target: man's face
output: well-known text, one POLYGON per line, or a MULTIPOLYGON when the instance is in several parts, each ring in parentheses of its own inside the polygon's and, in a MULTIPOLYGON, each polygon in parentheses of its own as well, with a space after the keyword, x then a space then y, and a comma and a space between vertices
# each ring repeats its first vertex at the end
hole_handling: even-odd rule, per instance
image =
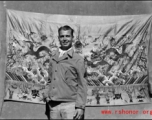
POLYGON ((67 50, 72 47, 73 37, 71 33, 71 30, 61 30, 59 34, 59 38, 58 36, 60 44, 62 49, 65 50, 67 50))

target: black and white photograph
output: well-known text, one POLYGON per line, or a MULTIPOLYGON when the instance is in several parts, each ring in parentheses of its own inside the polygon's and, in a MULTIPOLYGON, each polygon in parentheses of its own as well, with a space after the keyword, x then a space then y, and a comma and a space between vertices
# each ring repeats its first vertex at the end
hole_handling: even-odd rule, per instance
POLYGON ((76 119, 80 120, 89 119, 150 119, 152 118, 152 58, 152 1, 0 1, 0 50, 0 119, 76 119))

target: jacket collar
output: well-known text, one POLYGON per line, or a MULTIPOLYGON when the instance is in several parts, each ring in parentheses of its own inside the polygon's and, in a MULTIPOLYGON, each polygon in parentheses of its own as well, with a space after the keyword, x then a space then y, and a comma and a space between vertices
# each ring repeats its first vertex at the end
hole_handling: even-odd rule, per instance
POLYGON ((67 54, 71 59, 73 57, 74 49, 72 47, 68 52, 67 50, 67 54))

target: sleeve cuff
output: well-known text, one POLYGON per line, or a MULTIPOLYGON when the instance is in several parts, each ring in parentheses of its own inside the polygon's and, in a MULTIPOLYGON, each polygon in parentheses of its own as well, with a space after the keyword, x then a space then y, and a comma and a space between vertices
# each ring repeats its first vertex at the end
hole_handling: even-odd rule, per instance
POLYGON ((75 108, 83 109, 84 111, 85 107, 86 106, 80 106, 76 105, 75 108))

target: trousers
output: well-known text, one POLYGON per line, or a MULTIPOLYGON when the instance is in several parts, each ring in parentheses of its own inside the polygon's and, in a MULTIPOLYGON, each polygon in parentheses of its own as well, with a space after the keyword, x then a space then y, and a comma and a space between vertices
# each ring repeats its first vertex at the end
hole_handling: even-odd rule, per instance
POLYGON ((75 102, 61 102, 55 101, 52 101, 48 102, 48 103, 50 114, 50 115, 48 119, 73 119, 75 111, 75 102))

